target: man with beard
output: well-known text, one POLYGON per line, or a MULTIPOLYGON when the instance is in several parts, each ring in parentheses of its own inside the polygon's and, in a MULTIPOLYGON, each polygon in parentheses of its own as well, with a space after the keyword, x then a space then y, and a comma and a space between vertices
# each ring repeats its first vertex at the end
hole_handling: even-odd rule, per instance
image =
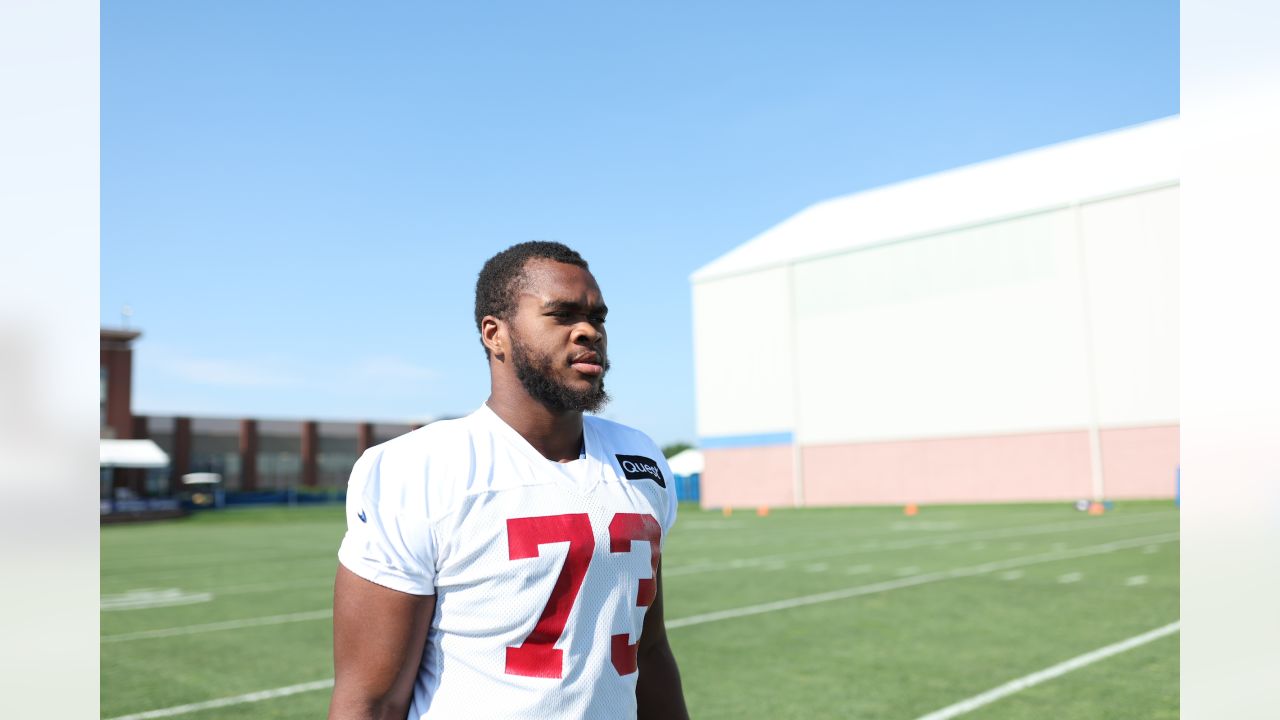
POLYGON ((477 281, 475 316, 491 375, 491 394, 483 406, 466 418, 437 422, 366 451, 353 470, 347 494, 348 531, 340 547, 334 606, 335 684, 329 714, 330 719, 381 718, 600 718, 687 718, 679 675, 664 629, 660 564, 662 544, 675 519, 676 501, 669 468, 655 444, 642 432, 583 413, 596 411, 608 400, 603 381, 609 367, 605 328, 606 305, 585 260, 559 243, 532 242, 516 245, 487 260, 477 281))

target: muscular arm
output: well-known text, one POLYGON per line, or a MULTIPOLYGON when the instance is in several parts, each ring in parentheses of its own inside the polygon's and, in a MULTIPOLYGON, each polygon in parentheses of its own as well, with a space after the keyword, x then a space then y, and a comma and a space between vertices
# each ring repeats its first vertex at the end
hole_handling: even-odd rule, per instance
POLYGON ((334 608, 334 651, 335 683, 328 716, 329 720, 403 720, 407 714, 415 681, 435 607, 435 596, 417 596, 390 589, 365 580, 339 564, 335 585, 334 608))
POLYGON ((689 716, 685 703, 678 668, 668 642, 663 614, 663 596, 660 564, 656 576, 656 595, 652 604, 646 612, 638 650, 638 677, 637 686, 638 720, 687 720, 689 716))

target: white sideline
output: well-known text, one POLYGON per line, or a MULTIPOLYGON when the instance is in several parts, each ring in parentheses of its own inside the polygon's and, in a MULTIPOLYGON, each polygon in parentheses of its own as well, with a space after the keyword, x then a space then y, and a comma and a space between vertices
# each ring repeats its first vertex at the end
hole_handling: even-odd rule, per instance
POLYGON ((715 562, 699 562, 663 568, 664 577, 669 577, 759 566, 764 563, 776 560, 829 558, 863 554, 870 551, 900 550, 933 545, 942 545, 971 540, 984 540, 1121 527, 1167 517, 1173 513, 1146 513, 1136 516, 1112 520, 1103 525, 1092 521, 1069 521, 1040 525, 1019 526, 966 533, 956 536, 942 536, 883 542, 872 541, 820 551, 809 550, 715 562))
POLYGON ((1099 661, 1179 631, 1180 620, 1165 626, 1111 645, 1084 654, 1037 672, 1022 677, 947 707, 920 717, 918 720, 947 720, 972 711, 1007 696, 1099 661))
POLYGON ((198 711, 266 700, 333 687, 334 678, 327 679, 223 698, 115 717, 107 720, 148 720, 176 716, 198 711))
POLYGON ((666 628, 671 629, 822 603, 931 583, 953 578, 984 574, 1005 569, 1105 553, 1126 548, 1173 541, 1179 537, 1178 532, 1162 535, 1145 537, 1124 541, 1118 541, 1055 553, 1045 553, 985 563, 979 565, 921 574, 898 579, 754 605, 707 613, 666 621, 666 628))
MULTIPOLYGON (((1131 547, 1171 542, 1179 538, 1178 532, 1114 542, 1056 553, 1046 553, 986 563, 980 565, 930 573, 884 582, 768 603, 703 614, 667 621, 666 628, 671 629, 793 608, 930 583, 948 579, 983 574, 1003 569, 1110 552, 1131 547)), ((159 709, 136 714, 114 717, 107 720, 149 720, 153 718, 170 717, 211 708, 258 701, 331 687, 334 680, 330 679, 202 702, 159 709)))
POLYGON ((267 616, 194 625, 165 628, 101 636, 100 643, 111 643, 135 640, 168 637, 218 631, 323 619, 332 617, 332 609, 325 609, 272 616, 267 616))

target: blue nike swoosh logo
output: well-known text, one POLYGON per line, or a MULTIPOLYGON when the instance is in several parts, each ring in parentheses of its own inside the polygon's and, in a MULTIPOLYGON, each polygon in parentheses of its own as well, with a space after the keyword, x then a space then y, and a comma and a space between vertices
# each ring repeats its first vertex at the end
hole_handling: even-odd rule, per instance
POLYGON ((361 522, 367 522, 365 511, 362 509, 358 515, 359 518, 361 522))

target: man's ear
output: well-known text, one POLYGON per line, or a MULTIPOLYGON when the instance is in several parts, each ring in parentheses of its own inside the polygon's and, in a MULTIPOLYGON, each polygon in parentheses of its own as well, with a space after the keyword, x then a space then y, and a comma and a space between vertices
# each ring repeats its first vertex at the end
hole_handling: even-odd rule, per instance
POLYGON ((481 319, 480 328, 482 342, 489 351, 491 355, 500 361, 505 360, 505 356, 510 344, 506 322, 490 314, 481 319))

